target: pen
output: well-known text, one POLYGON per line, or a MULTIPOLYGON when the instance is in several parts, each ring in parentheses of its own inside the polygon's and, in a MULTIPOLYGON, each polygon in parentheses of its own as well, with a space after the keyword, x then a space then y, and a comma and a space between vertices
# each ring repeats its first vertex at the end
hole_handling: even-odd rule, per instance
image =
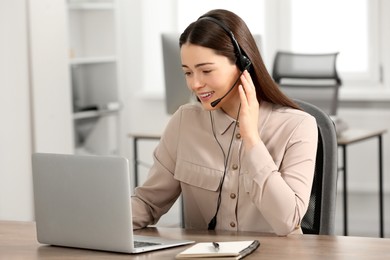
POLYGON ((219 251, 219 243, 215 242, 212 242, 213 245, 215 250, 218 251, 219 251))

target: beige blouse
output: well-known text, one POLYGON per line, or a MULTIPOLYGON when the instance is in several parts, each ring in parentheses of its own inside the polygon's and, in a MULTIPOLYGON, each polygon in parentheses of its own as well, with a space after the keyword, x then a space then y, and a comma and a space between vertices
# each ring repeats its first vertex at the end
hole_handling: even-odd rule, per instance
POLYGON ((216 230, 271 232, 280 235, 286 235, 292 232, 301 232, 300 223, 307 209, 309 200, 313 177, 318 135, 315 118, 303 111, 278 106, 265 102, 260 103, 258 130, 262 141, 250 150, 245 152, 244 145, 240 135, 240 128, 236 121, 221 110, 205 111, 200 104, 188 104, 181 107, 171 118, 154 153, 154 164, 146 181, 142 186, 136 188, 132 197, 133 225, 135 229, 156 223, 162 215, 168 211, 181 193, 183 196, 185 227, 193 229, 206 229, 216 210, 220 183, 223 177, 226 158, 226 175, 223 183, 220 208, 217 217, 216 230), (230 153, 227 157, 230 144, 230 153))

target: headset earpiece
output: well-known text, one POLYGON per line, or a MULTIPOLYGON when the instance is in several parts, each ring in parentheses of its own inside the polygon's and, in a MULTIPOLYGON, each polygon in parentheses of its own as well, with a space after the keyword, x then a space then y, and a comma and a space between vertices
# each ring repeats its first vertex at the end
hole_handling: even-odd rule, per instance
POLYGON ((249 69, 249 68, 251 64, 251 63, 250 59, 245 56, 246 55, 242 55, 237 58, 237 64, 238 68, 242 71, 241 72, 247 69, 249 69))

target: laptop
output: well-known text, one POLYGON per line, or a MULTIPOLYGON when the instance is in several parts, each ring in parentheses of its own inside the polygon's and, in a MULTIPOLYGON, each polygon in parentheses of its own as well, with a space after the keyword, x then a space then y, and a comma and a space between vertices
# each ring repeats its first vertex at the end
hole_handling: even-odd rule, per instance
POLYGON ((130 198, 131 194, 129 170, 129 164, 127 158, 112 156, 68 155, 64 154, 34 153, 32 157, 33 184, 37 239, 42 244, 126 253, 137 253, 190 244, 195 241, 166 239, 161 237, 143 236, 133 235, 131 203, 130 198))

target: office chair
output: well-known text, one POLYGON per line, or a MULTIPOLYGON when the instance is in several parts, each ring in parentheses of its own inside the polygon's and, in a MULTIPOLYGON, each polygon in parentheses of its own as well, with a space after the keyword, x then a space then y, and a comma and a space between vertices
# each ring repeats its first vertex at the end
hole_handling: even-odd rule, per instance
POLYGON ((338 92, 339 88, 342 84, 336 69, 336 59, 339 53, 319 54, 303 54, 288 52, 277 52, 274 61, 272 75, 275 81, 281 88, 283 92, 291 98, 306 101, 320 108, 328 114, 334 117, 337 113, 338 105, 338 92))
POLYGON ((314 177, 308 209, 302 221, 301 226, 303 233, 309 234, 330 235, 334 234, 336 202, 338 165, 337 167, 337 138, 334 123, 326 113, 319 108, 307 102, 299 100, 294 100, 302 109, 316 118, 318 129, 318 143, 314 177))

